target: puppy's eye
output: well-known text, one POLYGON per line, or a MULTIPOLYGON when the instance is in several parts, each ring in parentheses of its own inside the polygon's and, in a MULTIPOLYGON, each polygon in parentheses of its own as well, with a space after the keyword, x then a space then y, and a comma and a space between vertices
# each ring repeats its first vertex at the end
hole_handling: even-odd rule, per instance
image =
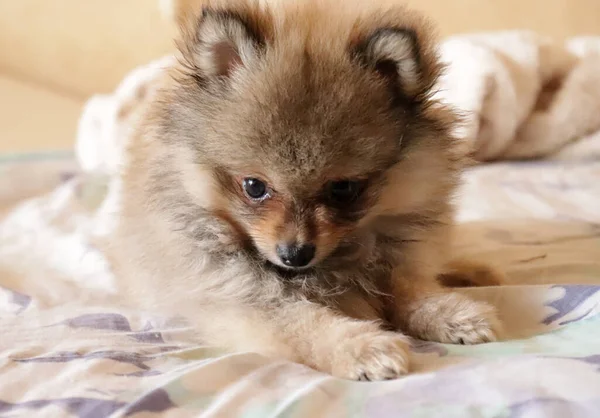
POLYGON ((261 200, 267 197, 268 195, 267 187, 265 183, 255 178, 245 178, 243 181, 243 186, 244 190, 248 197, 254 200, 261 200))
POLYGON ((357 199, 360 194, 362 190, 362 183, 358 181, 343 180, 339 181, 329 182, 328 193, 329 197, 333 202, 338 203, 350 203, 357 199))

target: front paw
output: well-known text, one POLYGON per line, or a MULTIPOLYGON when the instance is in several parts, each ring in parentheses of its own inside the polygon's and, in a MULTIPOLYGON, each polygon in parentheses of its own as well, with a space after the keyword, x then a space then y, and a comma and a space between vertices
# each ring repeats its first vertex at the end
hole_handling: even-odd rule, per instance
POLYGON ((486 303, 474 301, 459 293, 449 293, 429 298, 421 302, 419 308, 413 311, 409 320, 409 333, 414 337, 430 341, 454 344, 476 344, 496 341, 501 329, 501 323, 494 308, 486 303))
POLYGON ((397 333, 380 331, 361 334, 353 337, 336 348, 333 355, 332 374, 337 377, 353 380, 371 381, 388 380, 397 378, 408 373, 409 355, 409 346, 405 337, 397 333))

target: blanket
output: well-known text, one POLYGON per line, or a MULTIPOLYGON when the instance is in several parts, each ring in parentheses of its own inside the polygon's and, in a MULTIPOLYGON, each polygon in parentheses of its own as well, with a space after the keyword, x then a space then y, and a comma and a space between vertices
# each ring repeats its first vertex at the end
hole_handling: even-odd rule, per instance
MULTIPOLYGON (((570 138, 574 144, 585 141, 588 152, 579 149, 557 156, 572 145, 536 149, 536 156, 549 156, 545 160, 525 162, 500 161, 469 168, 457 198, 460 241, 455 244, 460 253, 500 266, 507 274, 507 286, 463 290, 474 297, 497 305, 507 331, 503 341, 475 346, 461 346, 412 340, 412 374, 402 379, 383 382, 348 382, 292 363, 273 360, 251 353, 228 354, 195 340, 189 318, 130 308, 113 293, 116 280, 101 252, 93 245, 92 236, 110 233, 118 207, 119 189, 118 168, 127 163, 122 152, 144 101, 152 98, 155 78, 173 61, 169 57, 134 71, 112 95, 92 97, 83 113, 74 156, 55 155, 0 158, 0 417, 35 416, 64 417, 177 417, 208 416, 363 417, 439 416, 450 417, 596 416, 600 406, 600 167, 600 140, 593 137, 570 138)), ((477 107, 498 90, 461 101, 448 90, 440 100, 453 100, 456 107, 474 111, 470 123, 489 128, 459 127, 471 146, 469 151, 481 160, 505 158, 490 151, 521 141, 519 134, 537 110, 523 111, 513 133, 498 139, 502 112, 491 112, 498 107, 477 107)), ((482 80, 491 73, 477 70, 481 60, 474 60, 471 66, 473 87, 479 93, 493 84, 482 80)), ((582 58, 574 58, 566 77, 583 64, 582 58)), ((470 48, 474 38, 449 40, 470 48)), ((515 94, 532 86, 515 83, 515 94)), ((507 53, 516 52, 519 42, 509 47, 505 37, 507 53)), ((543 144, 544 137, 534 135, 533 144, 543 144)), ((589 95, 600 93, 590 85, 589 95)))
POLYGON ((600 133, 600 38, 580 37, 561 43, 528 31, 506 31, 455 36, 445 40, 440 47, 440 56, 447 67, 438 84, 436 98, 457 110, 462 115, 462 122, 456 131, 457 136, 464 139, 469 153, 477 160, 528 159, 544 157, 569 158, 575 154, 595 159, 599 156, 594 145, 600 133))

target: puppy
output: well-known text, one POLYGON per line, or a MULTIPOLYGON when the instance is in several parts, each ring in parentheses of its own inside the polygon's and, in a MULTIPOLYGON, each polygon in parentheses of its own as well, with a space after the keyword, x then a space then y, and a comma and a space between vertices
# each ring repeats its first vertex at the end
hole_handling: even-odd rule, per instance
POLYGON ((180 63, 167 75, 155 99, 150 104, 128 150, 128 163, 122 175, 123 198, 119 224, 109 252, 115 272, 130 291, 151 306, 189 312, 203 341, 235 351, 251 351, 295 361, 342 378, 360 380, 393 379, 408 372, 408 335, 432 341, 470 344, 494 341, 500 325, 493 308, 442 287, 437 278, 456 276, 456 269, 448 272, 452 219, 451 199, 463 163, 449 129, 455 121, 451 112, 429 98, 440 69, 426 22, 394 1, 352 2, 341 0, 211 0, 183 27, 179 45, 180 63))

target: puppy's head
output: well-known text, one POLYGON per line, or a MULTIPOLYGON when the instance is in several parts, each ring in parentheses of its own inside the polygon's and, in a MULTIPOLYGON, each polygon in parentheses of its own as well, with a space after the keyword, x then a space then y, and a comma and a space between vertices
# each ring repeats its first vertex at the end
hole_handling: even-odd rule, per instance
POLYGON ((182 60, 173 85, 160 99, 163 139, 173 147, 187 192, 196 203, 230 224, 237 235, 247 240, 264 258, 281 267, 301 270, 361 248, 376 219, 421 209, 429 200, 440 199, 451 170, 445 119, 432 108, 428 95, 440 69, 421 19, 396 6, 349 5, 340 0, 269 1, 228 1, 226 7, 212 1, 184 29, 180 45, 182 60))

